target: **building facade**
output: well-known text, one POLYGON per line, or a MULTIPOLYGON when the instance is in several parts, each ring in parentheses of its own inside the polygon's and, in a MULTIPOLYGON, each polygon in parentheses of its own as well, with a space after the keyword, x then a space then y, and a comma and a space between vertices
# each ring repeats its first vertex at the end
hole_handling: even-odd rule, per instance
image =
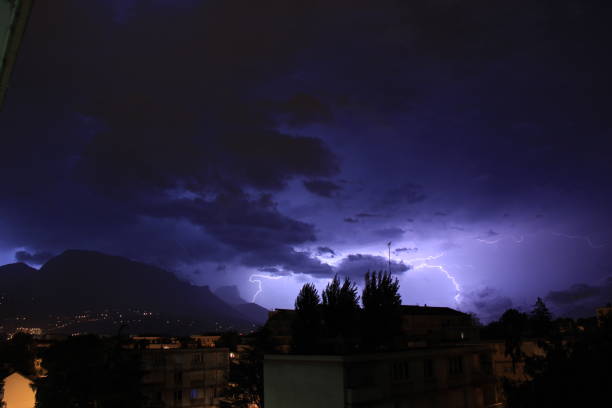
POLYGON ((352 407, 391 408, 444 408, 480 408, 501 406, 491 362, 490 350, 485 346, 468 346, 436 347, 416 348, 404 351, 356 355, 302 355, 280 354, 266 355, 264 363, 264 397, 267 408, 293 407, 348 408, 352 407))
POLYGON ((142 356, 144 374, 142 390, 148 407, 180 407, 203 408, 217 407, 219 399, 227 384, 229 369, 229 350, 224 348, 152 348, 139 351, 142 356))

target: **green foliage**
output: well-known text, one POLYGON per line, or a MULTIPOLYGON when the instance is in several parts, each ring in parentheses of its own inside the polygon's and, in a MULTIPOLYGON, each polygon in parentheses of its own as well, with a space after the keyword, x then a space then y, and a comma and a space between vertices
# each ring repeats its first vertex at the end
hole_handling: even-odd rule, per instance
POLYGON ((318 292, 313 284, 308 283, 303 286, 298 295, 295 302, 295 311, 296 315, 292 327, 293 349, 299 353, 313 353, 317 351, 317 346, 321 331, 320 298, 318 292))
POLYGON ((364 346, 368 349, 388 349, 393 347, 393 339, 399 333, 401 326, 401 297, 399 293, 399 282, 397 278, 393 278, 389 272, 378 271, 380 272, 365 273, 365 282, 362 294, 363 312, 363 340, 364 346))
POLYGON ((140 382, 142 375, 138 354, 121 348, 117 339, 104 339, 91 335, 83 336, 71 337, 67 340, 56 344, 47 349, 42 356, 43 366, 47 371, 47 376, 35 380, 36 396, 36 408, 90 407, 103 408, 129 408, 142 406, 142 398, 140 392, 140 382))

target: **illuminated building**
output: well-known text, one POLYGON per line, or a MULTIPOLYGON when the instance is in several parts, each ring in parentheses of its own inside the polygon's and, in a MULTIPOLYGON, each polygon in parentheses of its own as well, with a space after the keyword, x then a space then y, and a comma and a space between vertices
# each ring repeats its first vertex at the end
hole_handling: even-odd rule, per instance
POLYGON ((34 408, 35 404, 35 391, 31 388, 32 380, 24 376, 17 372, 14 372, 3 379, 4 390, 1 400, 7 408, 34 408))

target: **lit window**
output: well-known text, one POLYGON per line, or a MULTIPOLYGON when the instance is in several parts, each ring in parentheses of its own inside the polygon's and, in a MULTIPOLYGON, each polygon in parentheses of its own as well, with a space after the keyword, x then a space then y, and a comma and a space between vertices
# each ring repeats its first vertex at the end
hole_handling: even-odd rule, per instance
POLYGON ((197 399, 198 397, 198 390, 196 389, 191 389, 190 394, 190 398, 193 399, 197 399))

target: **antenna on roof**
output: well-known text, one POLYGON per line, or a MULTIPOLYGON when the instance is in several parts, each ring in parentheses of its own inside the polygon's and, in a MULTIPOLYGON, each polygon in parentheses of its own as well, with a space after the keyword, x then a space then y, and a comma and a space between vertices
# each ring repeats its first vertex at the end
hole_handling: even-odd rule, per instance
POLYGON ((388 247, 388 272, 390 275, 391 271, 391 257, 390 250, 392 242, 390 241, 387 243, 388 247))

